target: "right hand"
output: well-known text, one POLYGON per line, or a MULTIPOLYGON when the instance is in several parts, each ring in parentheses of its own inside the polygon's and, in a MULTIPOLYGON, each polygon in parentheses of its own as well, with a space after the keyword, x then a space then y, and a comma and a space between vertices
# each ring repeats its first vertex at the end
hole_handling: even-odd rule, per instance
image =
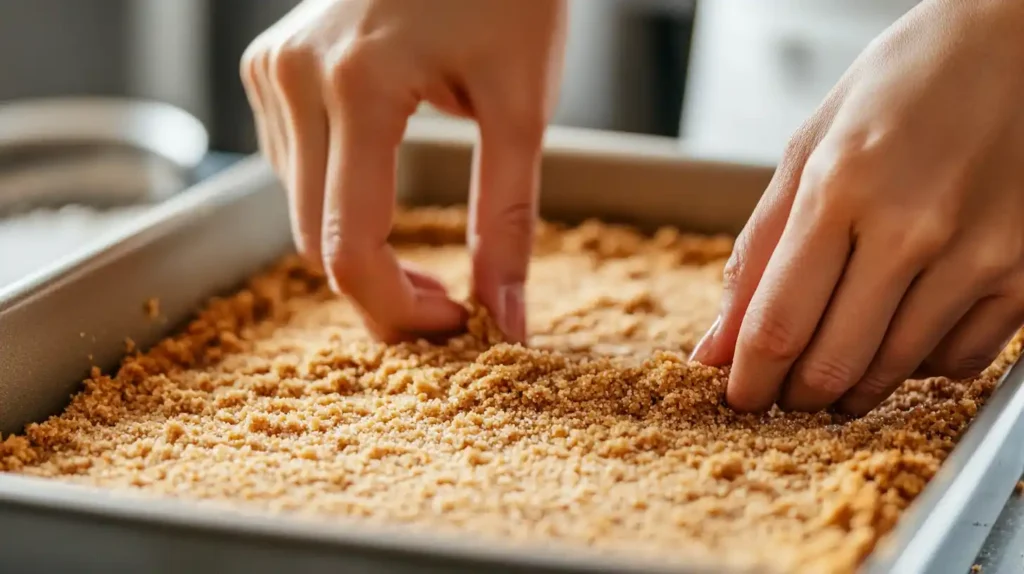
POLYGON ((524 291, 535 220, 543 134, 556 100, 565 40, 566 10, 565 0, 306 0, 250 44, 241 62, 241 76, 255 116, 260 148, 287 187, 295 242, 301 255, 321 263, 333 288, 353 300, 374 337, 387 342, 460 330, 466 319, 463 307, 450 299, 440 281, 400 263, 387 243, 394 211, 396 155, 409 116, 423 100, 446 112, 477 120, 481 137, 474 159, 470 201, 469 245, 473 264, 473 294, 490 312, 511 342, 526 341, 524 291))

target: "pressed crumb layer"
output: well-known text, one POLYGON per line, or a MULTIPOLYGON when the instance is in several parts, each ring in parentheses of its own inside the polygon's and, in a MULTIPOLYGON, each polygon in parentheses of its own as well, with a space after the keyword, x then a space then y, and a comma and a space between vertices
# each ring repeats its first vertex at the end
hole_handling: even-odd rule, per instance
MULTIPOLYGON (((723 404, 727 371, 687 362, 687 354, 716 315, 730 239, 690 236, 666 228, 650 237, 625 227, 590 222, 568 229, 541 224, 528 289, 530 347, 501 344, 487 317, 474 311, 468 333, 439 346, 422 342, 385 346, 368 340, 351 305, 331 294, 320 273, 294 258, 285 259, 230 297, 213 299, 181 333, 125 358, 115 377, 95 371, 64 413, 0 442, 0 470, 78 483, 283 512, 349 517, 384 525, 406 524, 422 530, 470 533, 485 543, 532 543, 580 546, 668 561, 714 560, 726 565, 821 573, 853 571, 930 479, 1020 348, 1018 340, 978 379, 909 381, 880 408, 858 420, 827 413, 736 414, 723 404)), ((452 209, 402 212, 392 240, 401 257, 437 274, 460 297, 468 292, 469 262, 464 250, 465 213, 452 209)))

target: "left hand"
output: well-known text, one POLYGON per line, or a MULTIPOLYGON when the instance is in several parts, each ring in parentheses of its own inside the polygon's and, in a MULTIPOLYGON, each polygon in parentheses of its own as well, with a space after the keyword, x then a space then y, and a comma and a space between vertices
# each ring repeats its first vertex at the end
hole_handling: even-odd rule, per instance
POLYGON ((725 272, 726 286, 721 317, 694 352, 694 359, 712 365, 733 364, 726 399, 734 409, 761 412, 776 403, 789 410, 816 411, 833 405, 857 416, 873 409, 909 377, 937 375, 964 378, 975 375, 991 363, 1024 322, 1024 33, 1024 4, 1018 0, 925 0, 878 38, 861 54, 820 108, 792 140, 767 191, 740 237, 725 272))

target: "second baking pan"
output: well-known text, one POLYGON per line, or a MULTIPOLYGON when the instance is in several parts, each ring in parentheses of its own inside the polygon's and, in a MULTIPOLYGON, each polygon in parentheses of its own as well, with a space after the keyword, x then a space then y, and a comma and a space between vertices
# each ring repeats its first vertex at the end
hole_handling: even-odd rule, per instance
MULTIPOLYGON (((276 179, 261 161, 253 159, 162 205, 115 240, 0 293, 0 428, 9 433, 61 410, 93 362, 112 369, 122 355, 126 336, 146 348, 173 330, 213 294, 225 292, 291 249, 285 200, 276 179), (164 321, 153 321, 144 310, 144 301, 159 297, 164 321)), ((283 571, 416 572, 659 572, 666 568, 639 558, 625 563, 587 552, 478 546, 474 541, 368 528, 354 521, 321 521, 214 509, 196 502, 140 499, 126 492, 106 491, 18 476, 0 475, 0 551, 4 566, 16 571, 159 572, 283 571)), ((773 171, 770 166, 742 166, 681 156, 672 140, 552 129, 544 161, 542 211, 548 218, 572 220, 595 216, 650 226, 667 223, 705 233, 739 231, 773 171)), ((966 572, 987 532, 980 525, 992 523, 1024 466, 1024 451, 1018 447, 1024 434, 1024 370, 1014 366, 937 475, 864 567, 868 572, 966 572)), ((408 204, 450 204, 464 201, 474 132, 468 125, 441 120, 414 121, 401 153, 400 196, 408 204)), ((712 565, 692 564, 684 572, 718 571, 712 565)))

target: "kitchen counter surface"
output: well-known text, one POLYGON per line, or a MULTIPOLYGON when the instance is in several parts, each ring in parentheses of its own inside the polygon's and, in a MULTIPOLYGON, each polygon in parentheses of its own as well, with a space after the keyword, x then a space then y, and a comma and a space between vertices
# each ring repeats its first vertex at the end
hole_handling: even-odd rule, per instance
POLYGON ((977 563, 982 569, 982 574, 1024 574, 1024 494, 1016 493, 1010 497, 1004 510, 993 528, 986 544, 978 558, 977 563))

